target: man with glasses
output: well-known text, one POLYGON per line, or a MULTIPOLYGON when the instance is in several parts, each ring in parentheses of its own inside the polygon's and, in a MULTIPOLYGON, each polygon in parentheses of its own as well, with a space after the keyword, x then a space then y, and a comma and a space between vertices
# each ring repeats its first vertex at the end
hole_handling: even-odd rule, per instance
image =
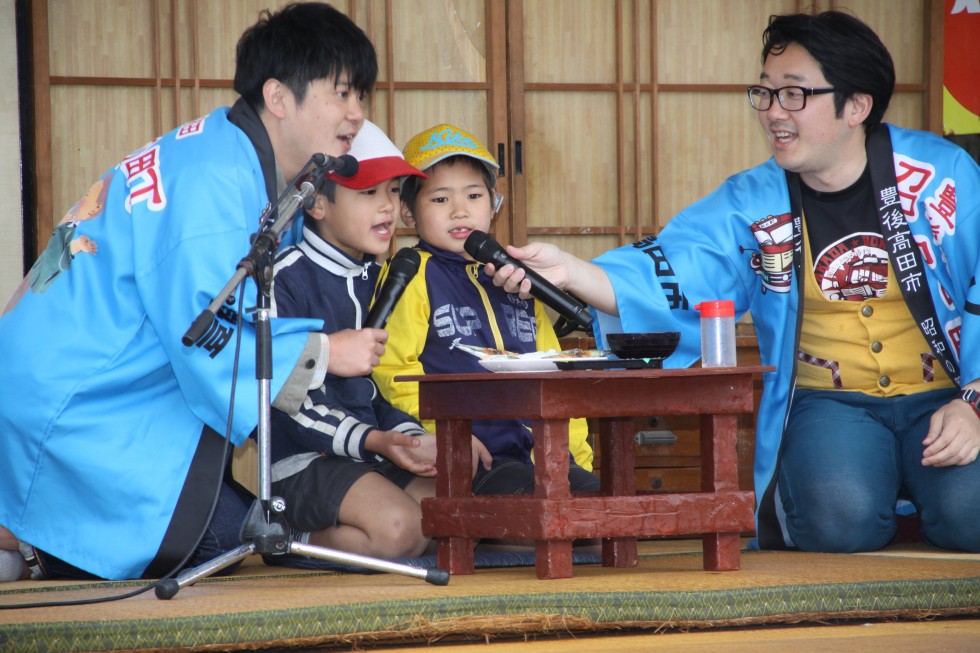
MULTIPOLYGON (((765 375, 756 433, 755 478, 759 546, 833 552, 875 551, 894 539, 900 513, 917 511, 925 541, 947 549, 980 552, 980 461, 980 288, 976 284, 980 235, 980 167, 962 149, 937 136, 881 123, 896 82, 889 51, 869 27, 845 13, 773 16, 763 36, 762 74, 747 93, 774 155, 766 163, 731 177, 718 190, 676 215, 658 236, 608 252, 589 263, 549 245, 534 243, 508 252, 597 309, 597 339, 610 332, 680 331, 680 345, 665 366, 688 367, 700 357, 698 302, 732 298, 740 315, 751 312, 763 362, 777 369, 765 375)), ((512 291, 529 291, 523 272, 506 265, 495 273, 495 282, 512 291)))

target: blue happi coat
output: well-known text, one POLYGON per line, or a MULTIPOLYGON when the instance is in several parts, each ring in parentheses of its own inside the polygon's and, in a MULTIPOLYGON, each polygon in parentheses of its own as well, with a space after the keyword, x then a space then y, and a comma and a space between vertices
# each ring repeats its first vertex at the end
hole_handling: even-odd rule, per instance
MULTIPOLYGON (((0 346, 5 360, 0 369, 0 523, 31 544, 93 574, 110 579, 140 577, 157 554, 169 528, 200 534, 221 470, 221 460, 202 470, 202 492, 188 494, 188 474, 206 426, 223 435, 229 409, 236 336, 243 337, 231 439, 237 446, 255 429, 258 420, 254 330, 248 322, 239 335, 233 322, 242 306, 227 303, 207 335, 190 347, 181 344, 184 332, 231 278, 277 186, 269 139, 253 111, 248 118, 256 133, 252 138, 229 120, 229 109, 223 108, 180 127, 131 154, 104 175, 68 215, 0 320, 0 346), (197 517, 188 527, 176 522, 175 508, 183 490, 183 501, 197 517)), ((294 369, 311 331, 321 328, 319 320, 274 320, 273 398, 294 369)), ((244 306, 255 307, 255 287, 249 280, 244 306)), ((298 223, 282 240, 294 241, 298 223)), ((191 548, 171 552, 178 559, 191 548)))
MULTIPOLYGON (((700 358, 699 315, 694 306, 703 300, 733 299, 738 317, 750 310, 763 363, 777 369, 764 375, 762 399, 757 420, 754 478, 757 501, 757 534, 762 547, 786 546, 775 502, 775 477, 782 432, 794 386, 801 296, 794 271, 793 222, 801 217, 792 215, 786 173, 771 160, 731 177, 713 193, 675 215, 659 235, 606 253, 593 260, 607 272, 613 285, 620 317, 598 313, 597 337, 604 345, 604 332, 680 331, 678 350, 664 363, 666 367, 688 367, 700 358)), ((924 285, 931 294, 932 315, 923 328, 927 340, 951 351, 959 364, 959 384, 980 378, 980 288, 976 284, 980 246, 980 167, 965 151, 938 136, 889 126, 897 186, 896 202, 921 255, 926 278, 907 278, 897 269, 898 283, 924 285)))

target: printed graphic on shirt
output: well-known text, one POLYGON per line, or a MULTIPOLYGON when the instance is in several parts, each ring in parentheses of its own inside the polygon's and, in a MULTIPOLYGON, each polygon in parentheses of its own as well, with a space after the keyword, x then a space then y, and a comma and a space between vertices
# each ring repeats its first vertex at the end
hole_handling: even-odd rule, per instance
MULTIPOLYGON (((238 318, 238 314, 231 306, 225 305, 219 309, 205 333, 192 344, 197 347, 206 351, 212 359, 218 355, 232 339, 235 334, 235 328, 238 318)), ((230 299, 225 304, 232 303, 230 299)))
POLYGON ((926 200, 926 216, 933 234, 934 243, 941 246, 944 236, 955 234, 956 224, 956 194, 955 183, 952 179, 946 178, 940 184, 935 194, 926 200))
POLYGON ((82 234, 76 235, 79 224, 101 215, 105 206, 106 198, 112 177, 107 175, 91 186, 89 190, 67 213, 53 232, 48 244, 28 273, 28 282, 33 293, 44 293, 58 276, 69 268, 75 256, 84 253, 96 256, 98 247, 96 242, 82 234))
POLYGON ((824 249, 814 262, 814 271, 817 281, 826 297, 831 300, 860 301, 883 296, 887 288, 888 270, 888 257, 884 239, 879 234, 855 233, 824 249))
POLYGON ((432 320, 438 336, 442 338, 451 338, 457 336, 469 336, 482 329, 482 322, 477 311, 469 306, 458 307, 451 304, 445 304, 434 309, 432 320))
POLYGON ((763 292, 769 290, 779 293, 788 293, 791 287, 793 260, 793 221, 790 212, 774 216, 770 216, 749 226, 759 245, 759 250, 751 254, 750 265, 752 270, 762 278, 763 292))
POLYGON ((909 223, 915 222, 920 217, 919 210, 919 201, 922 193, 936 174, 933 164, 896 153, 894 157, 896 172, 897 194, 902 213, 909 223))
POLYGON ((681 290, 675 274, 656 236, 650 236, 632 244, 633 248, 641 251, 651 259, 659 282, 663 290, 664 296, 671 310, 688 310, 690 305, 688 299, 681 290))
POLYGON ((175 137, 178 140, 191 136, 195 136, 203 133, 205 122, 208 116, 204 116, 193 120, 192 120, 184 124, 179 127, 175 137))
MULTIPOLYGON (((484 331, 485 327, 481 318, 482 310, 471 306, 461 306, 447 303, 435 308, 432 313, 432 323, 438 338, 451 339, 470 336, 484 331)), ((529 302, 518 300, 520 306, 498 305, 498 320, 502 318, 501 326, 505 328, 510 337, 521 343, 534 343, 536 339, 536 324, 534 315, 528 313, 529 302)))
POLYGON ((125 202, 125 209, 131 213, 133 205, 144 202, 151 211, 161 211, 166 208, 167 202, 164 192, 160 167, 160 148, 157 139, 126 157, 117 167, 125 174, 130 192, 125 202))

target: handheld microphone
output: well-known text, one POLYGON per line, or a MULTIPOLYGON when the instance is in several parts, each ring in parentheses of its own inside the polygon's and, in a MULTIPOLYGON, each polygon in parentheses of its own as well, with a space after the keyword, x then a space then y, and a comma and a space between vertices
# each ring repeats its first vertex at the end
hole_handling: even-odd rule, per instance
POLYGON ((398 251, 389 262, 388 274, 375 300, 363 325, 364 328, 383 328, 387 321, 395 305, 420 267, 420 256, 417 250, 407 247, 398 251))
POLYGON ((313 154, 313 163, 318 169, 319 175, 325 175, 331 173, 341 177, 351 177, 358 173, 359 167, 359 163, 355 157, 349 154, 346 154, 339 157, 335 157, 321 153, 313 154))
POLYGON ((498 269, 508 264, 525 271, 526 278, 531 281, 530 294, 568 320, 573 321, 585 328, 591 328, 593 318, 584 305, 565 292, 559 289, 519 261, 508 255, 502 246, 489 235, 481 231, 474 230, 467 238, 464 244, 465 251, 480 263, 493 263, 498 269))

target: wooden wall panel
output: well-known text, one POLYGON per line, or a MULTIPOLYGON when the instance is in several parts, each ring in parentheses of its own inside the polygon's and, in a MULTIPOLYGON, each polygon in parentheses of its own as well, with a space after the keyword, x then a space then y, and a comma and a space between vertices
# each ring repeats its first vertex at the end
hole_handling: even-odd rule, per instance
POLYGON ((430 0, 400 0, 392 3, 393 51, 400 54, 394 58, 393 78, 401 82, 487 82, 486 11, 483 0, 459 0, 452 2, 434 2, 430 0))
POLYGON ((487 92, 480 90, 406 90, 398 92, 395 120, 389 135, 398 147, 403 147, 409 138, 422 130, 440 123, 450 123, 469 131, 489 148, 491 143, 487 140, 486 129, 488 115, 487 92))
POLYGON ((770 15, 797 12, 796 0, 667 0, 657 2, 657 81, 661 84, 734 84, 747 85, 757 82, 760 67, 761 35, 770 15))
MULTIPOLYGON (((535 237, 534 240, 546 240, 571 253, 582 258, 589 259, 600 253, 618 246, 621 238, 617 235, 594 234, 587 236, 578 236, 558 235, 543 237, 535 237)), ((549 313, 555 315, 552 311, 548 309, 549 313)), ((582 336, 582 331, 577 333, 582 336)))
POLYGON ((51 90, 51 103, 53 199, 53 208, 58 214, 54 222, 58 221, 101 175, 125 156, 154 137, 154 118, 155 90, 147 87, 53 86, 51 90))
POLYGON ((525 61, 524 65, 525 81, 529 83, 608 83, 617 79, 616 61, 622 44, 617 38, 614 15, 618 3, 607 0, 570 0, 544 2, 529 0, 524 3, 524 32, 527 37, 524 46, 525 61))
MULTIPOLYGON (((181 78, 193 78, 195 70, 202 79, 231 80, 235 69, 235 44, 244 30, 256 22, 261 11, 266 8, 275 9, 286 4, 284 0, 211 0, 191 2, 180 0, 177 4, 181 18, 179 33, 184 36, 180 41, 181 78), (196 54, 191 36, 196 23, 199 33, 196 43, 196 54)), ((170 0, 163 0, 169 5, 160 9, 165 12, 169 11, 170 0)))
POLYGON ((925 99, 921 92, 897 92, 893 96, 888 109, 884 117, 885 121, 900 126, 914 128, 920 128, 925 121, 925 99))
POLYGON ((23 243, 25 225, 23 206, 25 196, 22 184, 22 159, 20 155, 23 131, 28 126, 21 124, 19 110, 22 102, 26 102, 28 89, 22 89, 17 86, 18 66, 17 20, 13 0, 0 0, 0 80, 7 82, 4 93, 0 100, 0 150, 5 154, 0 160, 0 196, 5 200, 4 209, 0 214, 0 302, 5 306, 7 301, 14 293, 21 280, 24 266, 23 243))
POLYGON ((154 77, 156 73, 155 64, 155 47, 159 36, 156 31, 156 2, 149 0, 120 0, 116 2, 72 2, 68 0, 49 0, 50 70, 52 76, 113 77, 154 77))
POLYGON ((515 213, 514 240, 585 241, 569 248, 590 257, 600 250, 599 234, 615 234, 614 246, 636 238, 643 223, 652 232, 652 213, 643 198, 652 197, 652 180, 656 170, 651 146, 637 135, 653 133, 648 126, 653 117, 648 110, 646 126, 641 118, 644 106, 649 108, 653 65, 653 4, 648 0, 608 2, 585 0, 561 1, 525 0, 513 20, 522 22, 523 59, 511 62, 512 70, 520 72, 521 85, 512 88, 510 102, 515 126, 512 130, 513 147, 519 142, 523 149, 524 174, 514 179, 515 193, 523 203, 515 213))
POLYGON ((525 148, 524 169, 527 180, 527 223, 536 228, 615 226, 619 220, 619 207, 616 193, 619 174, 617 142, 611 127, 616 119, 616 99, 613 93, 576 92, 546 93, 530 91, 525 96, 526 141, 540 146, 525 148))
POLYGON ((657 225, 662 228, 681 209, 712 191, 730 175, 764 162, 770 155, 756 112, 749 105, 744 92, 727 93, 705 92, 665 92, 658 95, 658 127, 656 148, 660 174, 657 182, 657 225))
MULTIPOLYGON (((568 248, 587 257, 658 230, 680 209, 710 191, 727 176, 767 158, 768 151, 741 89, 758 78, 761 35, 769 14, 836 7, 851 10, 878 30, 892 51, 899 74, 899 90, 886 119, 904 126, 926 128, 936 122, 937 69, 938 0, 536 0, 344 0, 332 3, 364 27, 379 53, 380 77, 367 111, 401 147, 410 135, 437 122, 455 122, 481 138, 496 155, 498 143, 505 145, 508 174, 500 186, 515 203, 499 219, 498 234, 572 244, 568 248), (523 145, 525 174, 517 180, 510 169, 516 140, 523 145)), ((45 244, 54 224, 99 175, 127 153, 174 126, 236 99, 230 88, 236 40, 264 7, 279 8, 287 0, 46 0, 34 12, 47 28, 40 39, 38 92, 51 106, 38 105, 38 250, 45 244)), ((414 237, 403 229, 399 243, 414 237)))
POLYGON ((841 10, 849 10, 863 20, 877 33, 892 55, 895 65, 898 84, 922 84, 926 73, 925 63, 927 36, 923 30, 927 2, 923 0, 892 0, 885 2, 878 0, 848 0, 839 4, 841 10))

